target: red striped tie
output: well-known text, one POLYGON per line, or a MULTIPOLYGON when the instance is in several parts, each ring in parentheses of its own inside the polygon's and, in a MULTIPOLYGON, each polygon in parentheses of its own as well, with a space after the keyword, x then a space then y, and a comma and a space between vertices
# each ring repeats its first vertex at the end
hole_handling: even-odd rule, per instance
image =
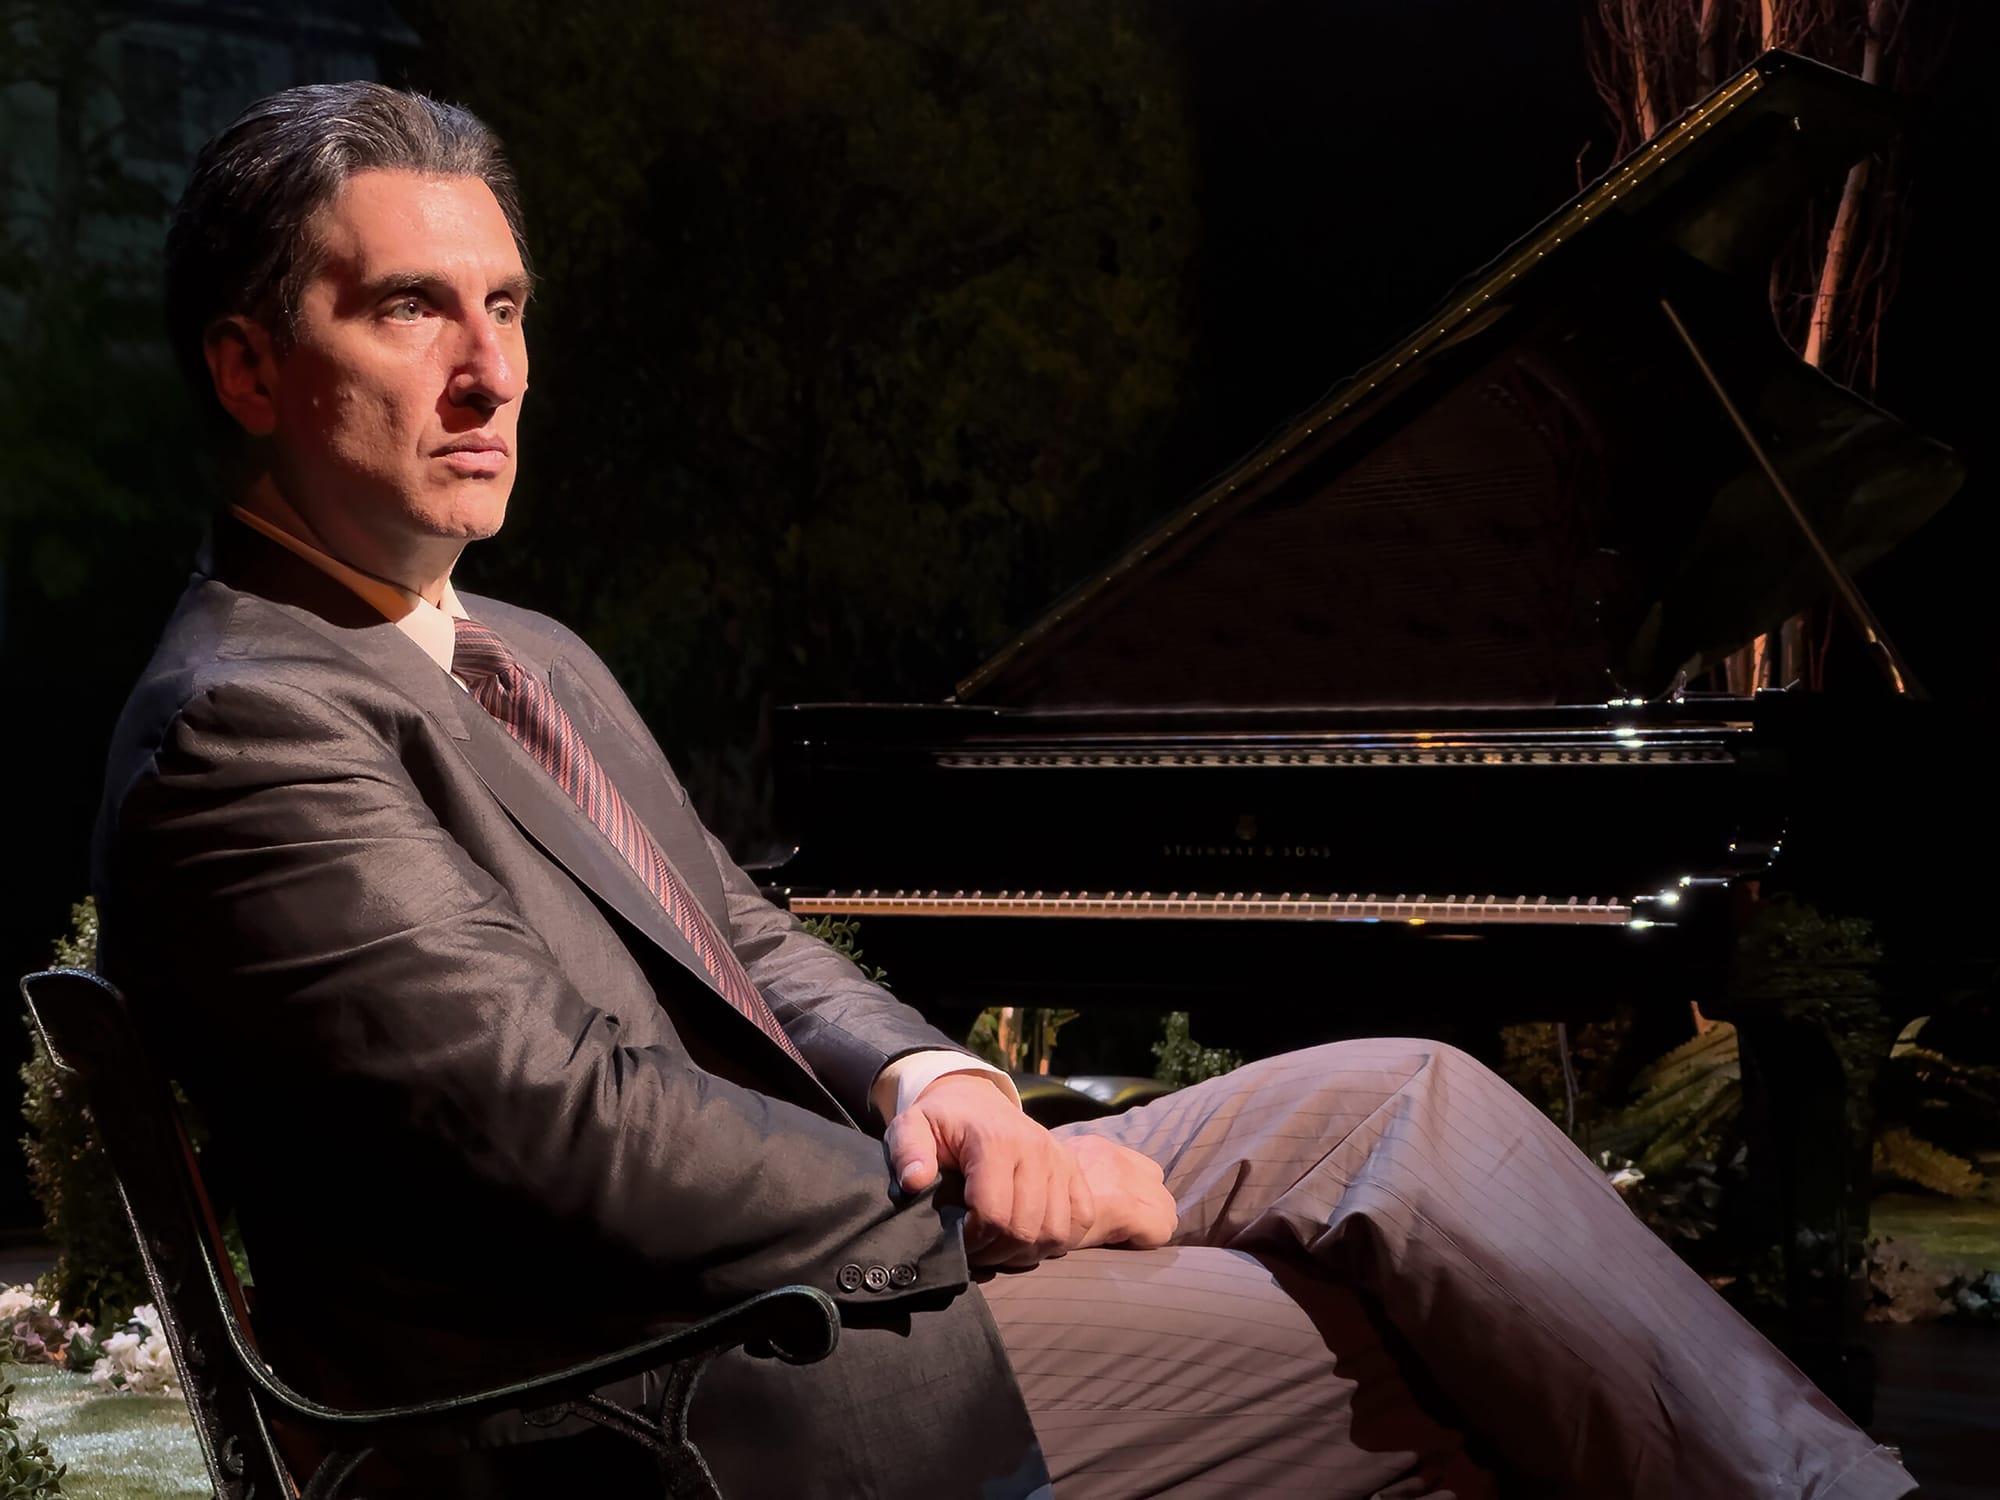
POLYGON ((492 630, 465 618, 457 618, 452 672, 466 684, 472 697, 512 735, 574 801, 638 874, 700 958, 722 995, 810 1072, 810 1068, 700 904, 689 893, 579 735, 544 681, 524 668, 509 647, 492 630))

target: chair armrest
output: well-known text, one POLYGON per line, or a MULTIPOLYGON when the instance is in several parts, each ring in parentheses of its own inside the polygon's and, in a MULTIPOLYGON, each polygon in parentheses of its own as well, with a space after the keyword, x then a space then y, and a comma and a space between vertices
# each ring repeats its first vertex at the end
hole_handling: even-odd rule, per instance
POLYGON ((415 1427, 442 1419, 466 1420, 510 1411, 548 1406, 579 1398, 615 1381, 742 1345, 792 1364, 809 1364, 824 1358, 838 1345, 839 1315, 830 1296, 816 1288, 795 1284, 761 1293, 696 1323, 561 1370, 485 1390, 403 1406, 365 1410, 332 1407, 303 1396, 278 1378, 241 1336, 231 1319, 231 1342, 248 1377, 286 1412, 322 1429, 415 1427))

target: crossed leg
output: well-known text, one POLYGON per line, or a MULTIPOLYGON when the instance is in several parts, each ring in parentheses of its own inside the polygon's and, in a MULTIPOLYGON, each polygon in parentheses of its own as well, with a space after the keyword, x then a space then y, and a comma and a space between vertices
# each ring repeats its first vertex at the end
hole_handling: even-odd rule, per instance
POLYGON ((1914 1482, 1646 1229, 1563 1134, 1493 1074, 1453 1049, 1421 1040, 1337 1042, 1267 1060, 1115 1117, 1063 1128, 1105 1134, 1159 1160, 1182 1213, 1174 1248, 1080 1253, 985 1285, 1063 1499, 1159 1494, 1486 1495, 1492 1484, 1467 1458, 1448 1424, 1463 1422, 1539 1495, 1664 1500, 1687 1496, 1894 1500, 1914 1482))
POLYGON ((1047 1459, 1058 1500, 1128 1500, 1170 1494, 1178 1500, 1234 1500, 1261 1495, 1376 1496, 1399 1500, 1491 1500, 1493 1480, 1464 1454, 1458 1433, 1436 1420, 1414 1396, 1361 1299, 1348 1289, 1300 1275, 1284 1275, 1245 1252, 1205 1246, 1179 1246, 1157 1251, 1086 1250, 983 1285, 1047 1459))

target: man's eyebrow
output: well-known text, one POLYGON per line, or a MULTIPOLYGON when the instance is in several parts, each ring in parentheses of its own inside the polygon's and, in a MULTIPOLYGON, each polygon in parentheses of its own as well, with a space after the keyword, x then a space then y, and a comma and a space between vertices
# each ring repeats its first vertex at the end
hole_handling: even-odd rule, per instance
MULTIPOLYGON (((371 302, 402 292, 417 291, 435 295, 448 289, 453 280, 441 271, 417 269, 390 271, 365 281, 360 288, 362 299, 371 302)), ((533 278, 525 273, 503 277, 488 294, 488 299, 497 295, 504 295, 524 306, 533 293, 533 278)))

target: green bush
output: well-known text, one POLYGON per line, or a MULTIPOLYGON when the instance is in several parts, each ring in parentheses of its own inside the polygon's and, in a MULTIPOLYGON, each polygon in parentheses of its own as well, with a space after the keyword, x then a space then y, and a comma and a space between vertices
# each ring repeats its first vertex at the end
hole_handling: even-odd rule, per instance
POLYGON ((855 963, 865 976, 874 982, 886 986, 886 971, 864 962, 862 953, 858 946, 858 923, 855 919, 826 916, 814 916, 801 919, 800 924, 805 931, 827 943, 855 963))
POLYGON ((1156 1063, 1154 1075, 1160 1081, 1178 1087, 1184 1087, 1231 1071, 1244 1062, 1242 1055, 1231 1050, 1204 1046, 1190 1036, 1188 1012, 1176 1011, 1167 1013, 1162 1026, 1162 1038, 1151 1047, 1156 1063))
POLYGON ((0 1500, 36 1500, 40 1497, 59 1497, 65 1493, 61 1482, 66 1468, 56 1464, 46 1445, 37 1438, 23 1439, 10 1409, 15 1387, 9 1383, 0 1386, 0 1500))
MULTIPOLYGON (((121 1319, 149 1297, 137 1249, 124 1216, 114 1176, 89 1117, 28 1020, 30 1055, 20 1072, 25 1088, 23 1111, 28 1133, 22 1139, 31 1185, 42 1207, 46 1229, 57 1260, 41 1288, 70 1318, 105 1325, 121 1319)), ((71 932, 55 944, 54 961, 62 967, 94 968, 99 919, 93 902, 87 900, 73 907, 71 932)))
MULTIPOLYGON (((65 1075, 56 1068, 30 1018, 23 1017, 30 1034, 30 1057, 20 1070, 24 1085, 23 1116, 29 1132, 21 1139, 32 1188, 42 1206, 46 1232, 56 1252, 56 1264, 38 1285, 46 1300, 59 1305, 67 1318, 110 1329, 126 1322, 133 1308, 152 1299, 138 1251, 125 1216, 114 1173, 79 1096, 65 1087, 65 1075)), ((60 967, 95 970, 99 918, 92 898, 72 906, 72 930, 54 944, 54 962, 60 967)), ((225 1208, 221 1217, 225 1244, 240 1283, 254 1285, 235 1216, 225 1208)), ((173 1091, 196 1152, 204 1148, 209 1134, 176 1084, 173 1091)))

